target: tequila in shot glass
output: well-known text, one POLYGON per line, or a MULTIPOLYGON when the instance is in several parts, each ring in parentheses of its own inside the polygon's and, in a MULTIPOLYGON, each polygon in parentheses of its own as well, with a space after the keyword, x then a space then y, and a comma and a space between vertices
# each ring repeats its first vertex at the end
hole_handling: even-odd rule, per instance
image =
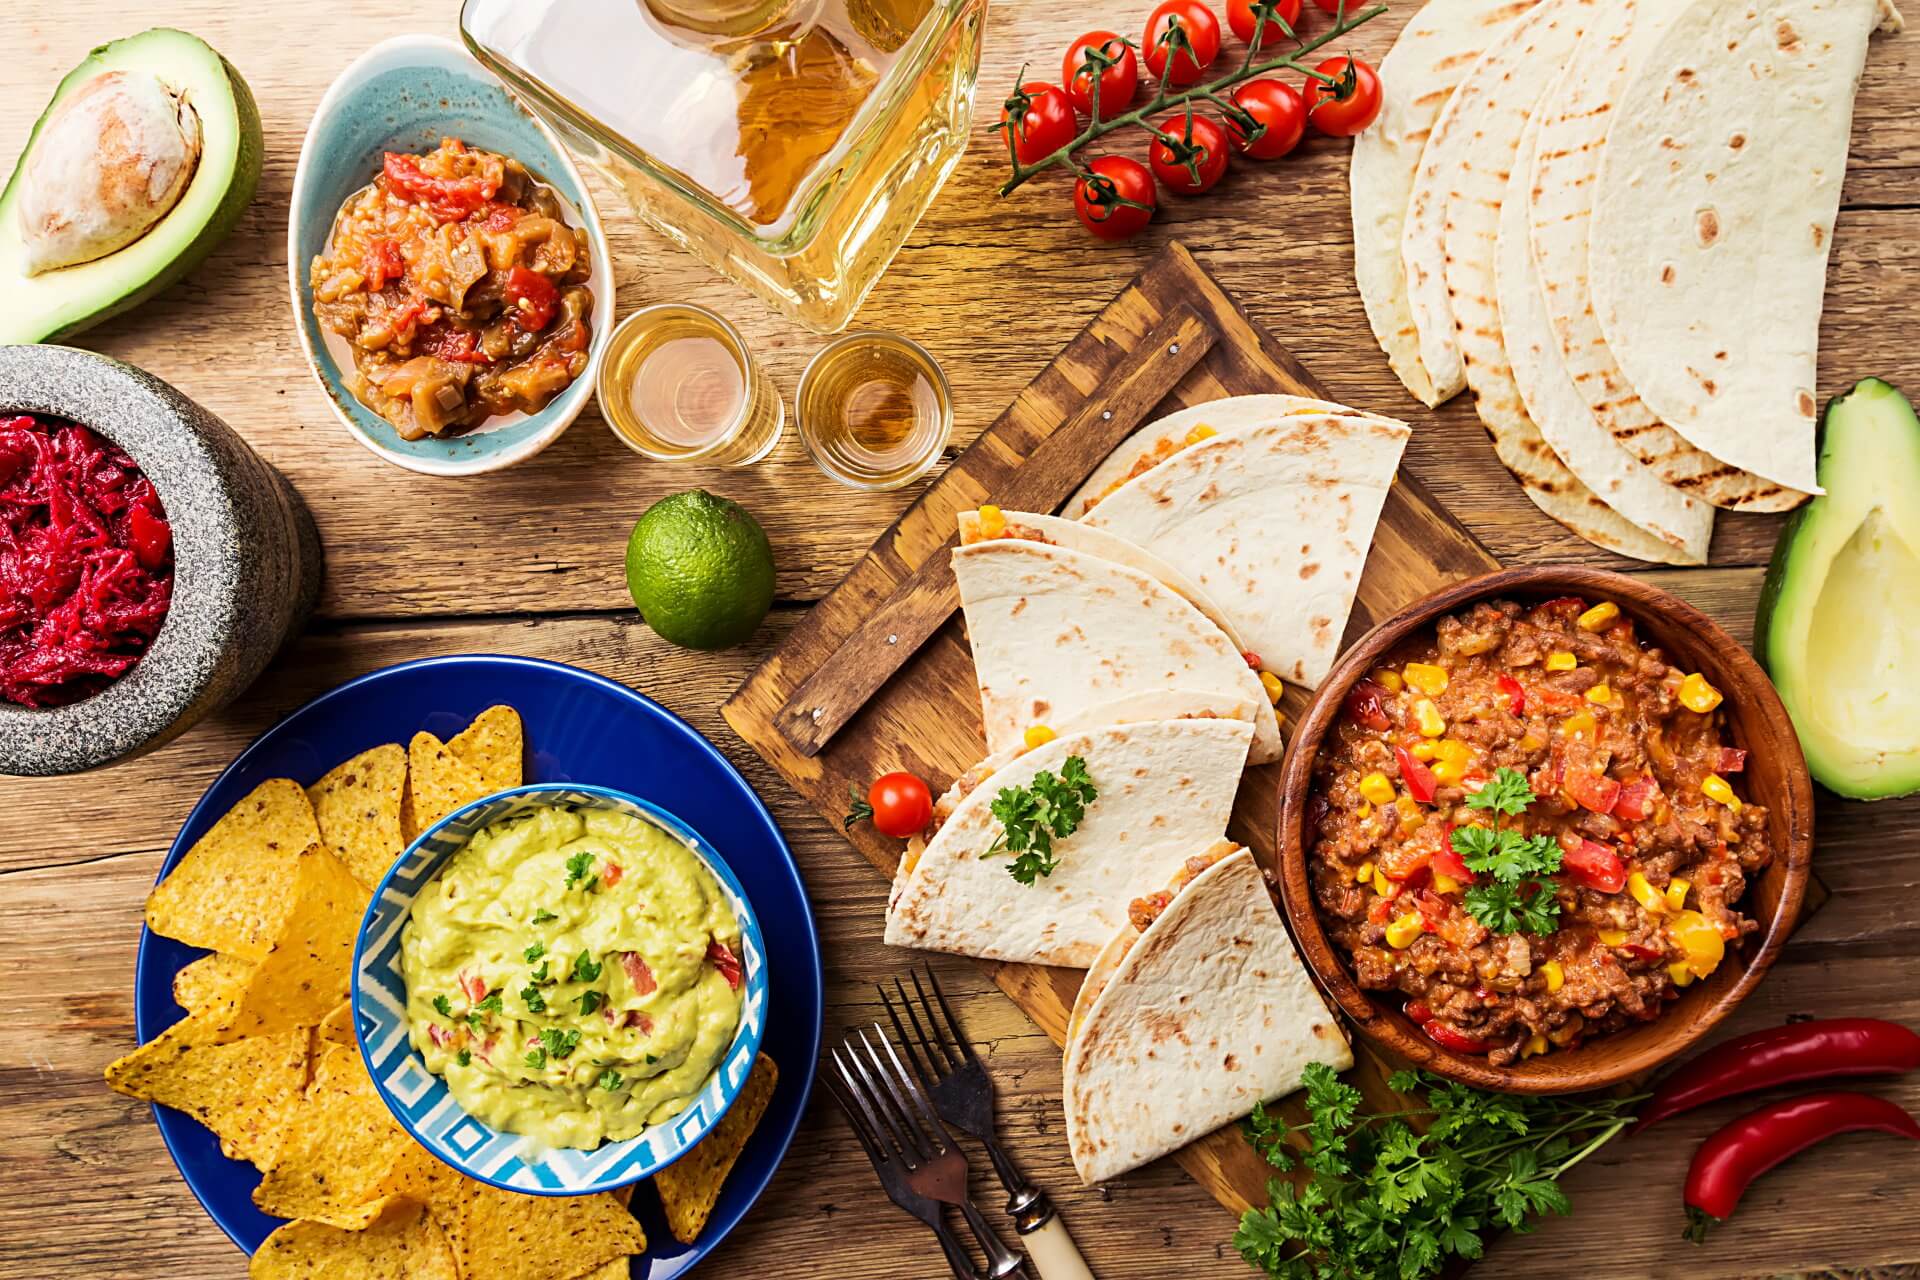
POLYGON ((702 307, 684 303, 664 303, 641 308, 624 319, 613 332, 598 376, 597 393, 602 412, 616 435, 634 451, 658 461, 693 462, 739 468, 757 463, 774 448, 784 424, 784 405, 766 372, 753 360, 738 332, 722 317, 702 307))
POLYGON ((829 343, 812 358, 802 375, 796 395, 796 426, 801 439, 819 469, 838 482, 864 491, 900 488, 923 476, 938 461, 952 428, 951 390, 939 365, 923 347, 895 334, 869 331, 847 334, 829 343))

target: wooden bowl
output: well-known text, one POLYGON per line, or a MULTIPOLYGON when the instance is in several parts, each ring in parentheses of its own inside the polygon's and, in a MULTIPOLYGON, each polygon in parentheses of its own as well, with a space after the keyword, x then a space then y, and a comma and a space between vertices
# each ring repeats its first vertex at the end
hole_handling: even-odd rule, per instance
POLYGON ((1814 812, 1811 781, 1788 715, 1759 665, 1724 629, 1689 604, 1638 579, 1591 569, 1543 567, 1507 570, 1464 581, 1427 597, 1380 624, 1353 645, 1321 685, 1291 741, 1283 766, 1278 837, 1283 903, 1304 960, 1363 1036, 1398 1059, 1475 1087, 1515 1093, 1560 1093, 1602 1088, 1637 1077, 1682 1053, 1731 1011, 1763 977, 1792 930, 1809 880, 1814 812), (1766 807, 1776 858, 1749 886, 1742 907, 1762 928, 1732 949, 1712 977, 1689 987, 1655 1020, 1503 1067, 1440 1047, 1402 1013, 1397 994, 1364 992, 1323 928, 1310 888, 1304 822, 1315 761, 1353 683, 1396 647, 1443 616, 1484 599, 1536 600, 1567 595, 1613 601, 1635 621, 1639 636, 1684 670, 1700 672, 1726 696, 1722 706, 1734 743, 1748 751, 1744 790, 1766 807))

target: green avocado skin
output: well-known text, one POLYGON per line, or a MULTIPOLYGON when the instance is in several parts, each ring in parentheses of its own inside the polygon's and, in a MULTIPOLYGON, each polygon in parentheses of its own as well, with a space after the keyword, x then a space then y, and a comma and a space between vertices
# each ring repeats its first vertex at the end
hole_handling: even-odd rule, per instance
MULTIPOLYGON (((1865 423, 1850 431, 1848 415, 1861 400, 1896 400, 1905 411, 1906 421, 1920 434, 1920 421, 1898 389, 1878 378, 1867 378, 1827 404, 1819 426, 1817 477, 1829 494, 1814 498, 1788 517, 1773 551, 1757 605, 1754 635, 1754 653, 1781 692, 1790 714, 1799 720, 1798 696, 1803 684, 1782 639, 1794 624, 1785 616, 1787 592, 1801 572, 1801 541, 1811 538, 1833 505, 1833 489, 1842 482, 1843 454, 1867 447, 1865 423)), ((1810 771, 1818 782, 1843 797, 1868 801, 1912 794, 1920 785, 1920 778, 1905 775, 1897 765, 1882 771, 1881 775, 1855 776, 1849 769, 1828 760, 1820 742, 1802 729, 1801 735, 1810 771)), ((1819 596, 1819 584, 1809 584, 1801 598, 1810 602, 1819 596)), ((1821 661, 1821 654, 1808 654, 1808 661, 1821 661)))
MULTIPOLYGON (((264 139, 256 103, 243 77, 224 57, 214 53, 226 77, 237 119, 238 145, 224 195, 197 235, 177 254, 151 273, 124 280, 122 290, 103 297, 82 315, 35 330, 32 317, 16 317, 10 337, 23 341, 54 341, 77 334, 138 305, 179 281, 202 263, 234 230, 256 193, 262 165, 264 139)), ((106 69, 101 60, 120 46, 157 37, 175 37, 204 44, 191 35, 166 28, 156 28, 126 39, 99 46, 62 80, 36 123, 5 187, 0 189, 0 217, 12 218, 15 191, 48 117, 71 91, 106 69)), ((147 236, 113 255, 132 254, 147 236)), ((18 270, 13 263, 0 263, 0 270, 18 270)), ((195 110, 206 110, 206 103, 196 99, 195 110)))

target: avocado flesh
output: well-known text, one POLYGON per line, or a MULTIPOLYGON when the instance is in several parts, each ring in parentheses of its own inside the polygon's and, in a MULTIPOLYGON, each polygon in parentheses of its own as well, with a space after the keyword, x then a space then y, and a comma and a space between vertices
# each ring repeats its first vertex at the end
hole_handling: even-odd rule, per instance
POLYGON ((97 48, 63 79, 37 122, 0 198, 0 344, 44 341, 72 335, 151 297, 192 270, 234 229, 257 187, 263 145, 257 109, 243 80, 216 52, 193 35, 159 27, 97 48), (24 169, 49 115, 62 100, 102 72, 115 69, 153 74, 190 102, 200 121, 202 149, 193 177, 173 207, 139 238, 112 254, 28 277, 17 206, 24 169))
POLYGON ((1825 492, 1797 514, 1782 534, 1763 591, 1755 645, 1790 713, 1814 778, 1839 794, 1867 800, 1920 792, 1920 423, 1907 401, 1889 384, 1869 379, 1828 406, 1817 473, 1825 492))

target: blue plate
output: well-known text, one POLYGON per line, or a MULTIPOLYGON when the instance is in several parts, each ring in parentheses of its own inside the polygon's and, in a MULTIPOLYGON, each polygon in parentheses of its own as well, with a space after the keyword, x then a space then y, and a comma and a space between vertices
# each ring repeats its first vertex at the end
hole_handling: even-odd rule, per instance
MULTIPOLYGON (((213 822, 262 781, 281 776, 309 784, 338 762, 382 742, 405 742, 420 729, 451 738, 485 707, 506 702, 521 713, 528 743, 527 781, 605 785, 648 799, 678 815, 724 852, 763 925, 770 979, 770 1008, 762 1047, 780 1066, 780 1084, 770 1107, 731 1176, 699 1242, 685 1247, 672 1240, 654 1196, 642 1188, 633 1200, 650 1245, 633 1263, 635 1280, 670 1280, 685 1273, 727 1235, 761 1194, 792 1140, 808 1098, 821 1038, 823 991, 817 934, 797 866, 769 812, 745 781, 713 746, 676 716, 623 685, 575 668, 526 658, 487 655, 437 658, 399 664, 350 681, 300 708, 245 749, 204 794, 175 839, 161 870, 162 879, 213 822)), ((243 1249, 251 1253, 280 1222, 257 1211, 249 1198, 260 1177, 250 1165, 224 1158, 212 1133, 182 1113, 155 1106, 156 1124, 190 1188, 213 1219, 243 1249)), ((136 968, 135 1027, 143 1044, 184 1016, 170 995, 173 975, 204 952, 142 930, 136 968)))

